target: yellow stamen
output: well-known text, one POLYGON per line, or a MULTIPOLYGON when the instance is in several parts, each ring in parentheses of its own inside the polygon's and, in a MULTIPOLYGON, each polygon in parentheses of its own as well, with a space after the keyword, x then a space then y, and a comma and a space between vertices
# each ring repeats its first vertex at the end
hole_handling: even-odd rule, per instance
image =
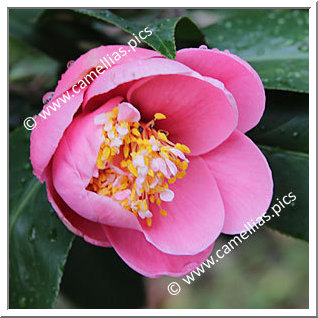
POLYGON ((111 149, 109 147, 105 147, 103 151, 103 155, 106 160, 107 160, 109 156, 111 153, 111 149))
POLYGON ((169 141, 168 140, 165 134, 161 132, 158 132, 158 137, 163 140, 165 141, 169 141))
POLYGON ((128 164, 127 166, 129 170, 135 177, 138 177, 138 174, 137 170, 133 165, 131 161, 129 159, 128 164))
POLYGON ((133 127, 132 132, 136 137, 140 137, 141 135, 139 131, 137 130, 139 129, 134 128, 133 127))
POLYGON ((188 167, 188 162, 184 161, 181 163, 181 168, 182 170, 186 170, 188 167))
POLYGON ((160 113, 156 113, 154 116, 155 118, 159 120, 166 119, 166 116, 164 114, 160 113))
MULTIPOLYGON (((101 146, 96 160, 96 164, 98 171, 97 177, 92 177, 86 189, 94 192, 100 195, 110 197, 127 210, 132 213, 138 218, 148 211, 150 203, 158 205, 160 214, 167 217, 167 211, 161 208, 161 203, 160 194, 179 179, 185 176, 188 166, 188 162, 173 154, 172 148, 177 149, 185 153, 190 153, 190 149, 185 145, 178 143, 176 145, 168 139, 169 131, 155 130, 156 120, 166 119, 165 115, 161 113, 156 113, 153 120, 147 123, 125 122, 118 122, 117 117, 119 108, 115 107, 112 111, 107 113, 107 115, 112 125, 111 130, 107 130, 102 129, 101 135, 104 140, 101 146), (177 169, 176 175, 168 179, 161 171, 155 171, 153 164, 155 159, 168 160, 176 165, 177 169), (123 200, 117 200, 116 193, 126 190, 130 191, 130 195, 123 200), (123 137, 117 131, 116 127, 122 127, 127 129, 127 134, 123 137)), ((151 217, 146 217, 146 225, 151 226, 153 217, 158 217, 158 214, 151 217)))
POLYGON ((167 216, 167 211, 163 209, 161 209, 160 212, 160 214, 164 215, 162 216, 167 216))
POLYGON ((121 166, 122 168, 126 168, 127 166, 127 162, 124 160, 121 161, 121 166))
POLYGON ((178 142, 175 146, 176 149, 180 150, 185 153, 191 153, 190 149, 185 145, 179 143, 178 142))
POLYGON ((125 144, 124 147, 124 157, 127 158, 129 154, 129 150, 130 150, 129 144, 125 144))
POLYGON ((148 205, 146 201, 147 200, 142 200, 140 206, 141 211, 146 212, 148 209, 148 205))
POLYGON ((186 172, 184 171, 178 171, 175 177, 179 179, 183 178, 186 174, 186 172))
POLYGON ((175 176, 169 179, 168 180, 169 184, 172 184, 176 182, 176 177, 175 176))

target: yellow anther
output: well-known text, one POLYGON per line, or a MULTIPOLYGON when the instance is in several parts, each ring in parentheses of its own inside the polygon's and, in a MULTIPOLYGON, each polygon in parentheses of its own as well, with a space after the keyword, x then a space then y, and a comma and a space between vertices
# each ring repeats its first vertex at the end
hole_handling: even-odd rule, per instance
POLYGON ((153 203, 155 202, 155 196, 153 195, 152 194, 149 198, 150 202, 153 203))
POLYGON ((125 207, 126 205, 127 207, 128 199, 126 199, 122 201, 121 202, 120 204, 125 207))
POLYGON ((135 177, 138 177, 138 174, 137 170, 133 165, 131 161, 129 159, 128 164, 127 166, 129 170, 135 177))
POLYGON ((181 151, 183 151, 183 148, 181 144, 180 143, 176 143, 175 146, 175 148, 181 151))
POLYGON ((176 182, 176 177, 175 176, 169 179, 168 180, 169 184, 172 184, 176 182))
POLYGON ((161 209, 160 212, 160 214, 164 215, 162 216, 167 216, 167 211, 163 209, 161 209))
POLYGON ((191 153, 190 149, 185 145, 182 145, 185 153, 191 153))
POLYGON ((100 189, 102 190, 97 191, 98 194, 103 196, 108 195, 109 195, 110 191, 109 193, 109 190, 105 189, 100 189))
POLYGON ((178 171, 175 177, 179 179, 183 178, 186 174, 187 173, 183 170, 184 171, 178 171))
POLYGON ((113 192, 116 193, 120 190, 119 188, 115 187, 113 187, 113 192))
POLYGON ((128 157, 130 148, 128 144, 125 144, 124 149, 124 157, 127 158, 128 157))
POLYGON ((147 225, 150 227, 152 224, 152 219, 150 218, 146 218, 147 225))
POLYGON ((111 153, 111 149, 109 147, 105 147, 103 150, 103 155, 106 160, 107 160, 109 156, 111 153))
POLYGON ((160 205, 161 203, 161 199, 159 198, 158 197, 156 201, 157 205, 160 205))
POLYGON ((122 168, 126 168, 127 166, 127 162, 124 160, 121 161, 121 166, 122 168))
POLYGON ((134 199, 136 192, 136 188, 134 187, 132 187, 130 198, 132 201, 134 199))
POLYGON ((184 161, 181 163, 181 168, 182 170, 186 170, 188 167, 188 162, 184 161))
POLYGON ((139 131, 137 130, 139 129, 134 128, 130 131, 137 137, 140 137, 141 135, 139 131))
POLYGON ((148 171, 148 175, 152 177, 154 177, 154 173, 152 169, 149 169, 148 171))
POLYGON ((166 116, 164 114, 160 113, 156 113, 154 116, 155 118, 159 120, 164 119, 166 119, 166 116))
POLYGON ((142 200, 140 206, 141 211, 146 212, 148 209, 148 205, 146 200, 142 200))
POLYGON ((185 145, 179 143, 178 142, 175 146, 176 149, 180 150, 185 153, 191 153, 190 149, 185 145))
POLYGON ((165 141, 169 141, 168 140, 166 136, 163 132, 158 132, 158 137, 161 139, 165 141))
POLYGON ((158 178, 162 179, 164 176, 161 172, 158 172, 157 175, 158 178))
POLYGON ((111 111, 112 117, 117 117, 118 113, 118 107, 116 107, 111 111))
POLYGON ((97 161, 97 163, 96 164, 99 169, 104 169, 104 164, 101 159, 100 156, 98 156, 97 161))
POLYGON ((147 167, 149 167, 149 158, 148 157, 144 157, 144 161, 147 167))

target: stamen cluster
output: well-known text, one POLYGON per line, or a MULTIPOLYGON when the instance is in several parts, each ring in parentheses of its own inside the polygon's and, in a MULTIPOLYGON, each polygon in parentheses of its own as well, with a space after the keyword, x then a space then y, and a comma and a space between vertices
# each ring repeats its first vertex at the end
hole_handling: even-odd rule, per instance
POLYGON ((103 124, 103 141, 98 154, 96 165, 98 169, 98 175, 93 176, 86 189, 101 195, 111 197, 118 202, 126 209, 142 219, 146 219, 147 225, 151 227, 153 214, 149 209, 149 202, 157 204, 162 215, 166 216, 167 212, 161 208, 161 202, 164 201, 168 202, 173 200, 174 196, 173 191, 169 189, 169 184, 172 184, 185 176, 189 161, 184 154, 190 152, 188 147, 179 143, 175 144, 168 140, 168 132, 154 129, 156 120, 161 120, 167 117, 160 113, 156 113, 153 120, 146 124, 136 122, 118 121, 118 106, 111 111, 95 116, 95 125, 103 124))

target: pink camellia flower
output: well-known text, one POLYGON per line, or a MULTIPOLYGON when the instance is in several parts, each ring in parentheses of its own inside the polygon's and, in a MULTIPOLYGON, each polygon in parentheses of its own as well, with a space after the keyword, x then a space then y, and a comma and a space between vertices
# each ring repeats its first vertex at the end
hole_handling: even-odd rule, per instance
POLYGON ((227 51, 211 50, 203 47, 178 50, 176 60, 169 60, 152 50, 138 49, 117 59, 114 65, 108 68, 101 66, 101 59, 121 50, 129 53, 129 46, 103 46, 91 50, 76 60, 63 75, 56 88, 51 103, 67 92, 73 95, 71 99, 45 119, 39 116, 36 127, 31 136, 31 160, 35 174, 41 182, 46 182, 48 198, 60 218, 69 230, 93 244, 106 247, 113 247, 128 265, 145 276, 158 277, 162 275, 182 276, 197 268, 209 255, 215 241, 221 233, 236 234, 247 230, 243 225, 252 220, 257 223, 267 210, 272 197, 272 178, 270 169, 262 153, 244 133, 256 125, 262 116, 265 105, 264 88, 258 75, 249 64, 227 51), (82 79, 93 71, 98 71, 98 75, 90 85, 78 87, 82 79))

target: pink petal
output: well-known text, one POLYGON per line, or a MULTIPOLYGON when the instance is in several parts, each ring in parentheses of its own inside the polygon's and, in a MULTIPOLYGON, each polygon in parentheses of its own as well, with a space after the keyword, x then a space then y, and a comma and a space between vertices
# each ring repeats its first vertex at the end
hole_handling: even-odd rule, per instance
POLYGON ((191 149, 191 155, 197 155, 210 151, 224 141, 233 131, 237 125, 237 110, 233 99, 228 98, 229 93, 224 90, 223 84, 216 80, 207 81, 203 78, 195 75, 197 77, 182 75, 168 75, 166 76, 157 76, 150 80, 145 81, 143 85, 137 84, 132 86, 128 93, 128 100, 139 109, 145 122, 151 120, 156 112, 164 113, 167 118, 156 123, 156 128, 167 130, 170 134, 169 139, 173 141, 186 144, 191 149))
MULTIPOLYGON (((69 89, 91 71, 96 69, 95 68, 99 65, 106 69, 105 65, 111 69, 115 68, 119 65, 143 59, 146 59, 157 56, 161 55, 155 51, 141 48, 135 48, 136 52, 132 52, 129 46, 119 45, 110 45, 108 46, 101 46, 90 50, 86 53, 80 56, 66 71, 62 76, 55 90, 54 98, 65 91, 69 89), (120 53, 122 57, 113 65, 109 58, 116 52, 118 53, 121 48, 121 51, 126 50, 127 53, 130 49, 130 53, 128 53, 124 56, 120 53), (110 63, 111 67, 107 64, 107 60, 110 63)), ((107 72, 100 71, 101 75, 107 72)), ((96 75, 100 76, 99 74, 96 75)))
POLYGON ((186 275, 200 265, 210 255, 213 245, 210 246, 200 253, 193 255, 170 255, 162 252, 157 249, 145 239, 142 233, 132 230, 109 227, 104 226, 104 229, 110 239, 111 243, 121 258, 132 268, 136 271, 145 276, 155 278, 165 275, 177 277, 186 275))
POLYGON ((225 213, 225 220, 222 232, 228 234, 236 234, 247 229, 243 226, 252 219, 256 221, 257 217, 261 217, 266 213, 272 198, 273 188, 273 184, 271 171, 265 158, 261 152, 250 139, 240 132, 236 130, 222 145, 202 157, 215 177, 224 203, 225 213))
POLYGON ((57 192, 70 208, 77 212, 82 217, 95 222, 116 226, 135 229, 141 229, 135 216, 119 205, 115 200, 86 190, 86 188, 93 174, 99 149, 102 141, 101 138, 102 126, 98 126, 94 124, 94 117, 99 114, 110 110, 121 102, 123 98, 114 98, 93 113, 87 114, 82 114, 75 118, 64 134, 61 140, 53 159, 53 167, 52 171, 54 186, 57 192))
POLYGON ((224 209, 222 200, 214 178, 203 159, 199 157, 191 157, 186 176, 182 179, 178 179, 175 184, 170 185, 170 189, 175 193, 174 198, 172 202, 162 202, 161 207, 168 212, 166 218, 159 213, 159 207, 155 204, 150 204, 149 210, 153 213, 152 224, 149 228, 145 223, 141 221, 146 239, 160 250, 166 253, 178 255, 191 255, 199 253, 209 247, 216 239, 222 230, 224 218, 224 209))
POLYGON ((118 107, 118 113, 117 118, 119 122, 127 121, 130 122, 137 122, 139 121, 141 117, 139 112, 134 106, 129 103, 125 102, 121 103, 120 103, 118 107))
MULTIPOLYGON (((34 130, 32 130, 30 141, 31 142, 30 149, 30 157, 34 172, 38 179, 43 182, 44 180, 44 171, 52 157, 65 130, 68 127, 72 120, 74 115, 80 106, 83 99, 83 91, 78 94, 73 95, 73 91, 69 91, 71 98, 64 104, 61 100, 59 103, 61 107, 59 108, 56 107, 56 111, 49 109, 50 113, 50 116, 43 115, 46 119, 40 116, 37 117, 36 122, 37 124, 34 130)), ((47 107, 57 101, 56 99, 51 101, 46 105, 44 105, 43 110, 47 112, 47 107)))
MULTIPOLYGON (((98 102, 102 101, 101 94, 105 94, 113 89, 129 82, 135 81, 142 78, 150 77, 155 75, 170 74, 196 74, 191 69, 186 66, 174 61, 160 58, 152 58, 154 59, 142 60, 117 66, 100 75, 87 90, 83 104, 83 110, 90 109, 98 102)), ((126 90, 129 86, 125 86, 126 90)), ((125 93, 124 89, 121 93, 125 93)))
POLYGON ((237 56, 229 53, 216 50, 200 49, 184 49, 177 52, 177 56, 176 60, 188 66, 203 75, 211 77, 220 80, 234 97, 236 101, 239 114, 238 129, 245 132, 256 126, 263 114, 265 106, 265 94, 262 82, 255 70, 246 62, 237 56))
POLYGON ((100 224, 83 218, 71 209, 62 199, 58 194, 54 188, 52 181, 51 170, 51 164, 47 170, 47 193, 48 199, 51 204, 59 217, 68 229, 75 234, 84 238, 84 240, 90 243, 98 246, 107 247, 111 246, 106 234, 103 230, 103 226, 100 224))
MULTIPOLYGON (((61 102, 61 109, 57 108, 57 112, 50 111, 51 115, 45 119, 39 116, 37 119, 37 127, 32 131, 31 138, 31 160, 35 174, 43 183, 44 179, 44 171, 56 149, 57 145, 65 130, 71 122, 83 99, 84 89, 77 94, 74 93, 71 87, 76 84, 98 65, 103 65, 100 59, 106 58, 107 59, 115 52, 119 52, 119 50, 132 50, 127 46, 120 46, 102 46, 91 50, 79 57, 67 70, 62 76, 55 90, 52 101, 43 107, 46 111, 46 107, 56 101, 58 97, 69 91, 70 96, 74 96, 65 105, 61 102)), ((160 56, 160 54, 154 51, 140 48, 135 48, 136 52, 128 53, 119 60, 109 70, 114 68, 121 64, 132 62, 137 60, 160 56)))

